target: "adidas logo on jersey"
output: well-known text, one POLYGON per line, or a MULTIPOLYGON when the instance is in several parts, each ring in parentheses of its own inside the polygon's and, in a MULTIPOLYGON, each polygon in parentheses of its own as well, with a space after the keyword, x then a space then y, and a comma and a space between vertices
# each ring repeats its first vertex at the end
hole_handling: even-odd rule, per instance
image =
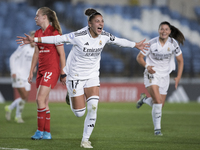
POLYGON ((89 43, 87 42, 83 45, 89 45, 89 43))

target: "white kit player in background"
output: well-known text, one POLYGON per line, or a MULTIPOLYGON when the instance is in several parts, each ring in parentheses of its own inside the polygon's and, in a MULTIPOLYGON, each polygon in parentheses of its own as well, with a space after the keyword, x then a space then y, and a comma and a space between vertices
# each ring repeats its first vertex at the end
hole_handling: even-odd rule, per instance
MULTIPOLYGON (((12 82, 12 87, 17 89, 18 93, 19 93, 20 97, 16 99, 9 105, 5 106, 6 115, 5 116, 8 121, 12 120, 11 119, 11 113, 14 108, 16 108, 16 110, 15 121, 18 123, 24 123, 23 119, 22 118, 22 110, 24 109, 25 101, 27 101, 29 93, 29 92, 31 89, 31 84, 28 83, 28 78, 31 66, 32 59, 35 47, 35 43, 33 41, 32 43, 21 46, 19 46, 15 52, 10 56, 10 67, 12 82)), ((34 36, 35 31, 31 31, 30 34, 31 37, 35 37, 34 36)))
POLYGON ((149 49, 146 53, 140 52, 137 57, 137 62, 145 68, 144 75, 144 83, 151 97, 146 98, 146 94, 142 93, 140 96, 140 100, 137 102, 136 107, 139 108, 145 103, 152 107, 152 118, 154 126, 154 134, 157 136, 162 136, 161 129, 161 124, 162 108, 164 105, 168 89, 169 88, 170 74, 175 68, 175 58, 176 58, 178 65, 177 77, 175 79, 175 88, 177 88, 182 75, 184 63, 181 48, 180 50, 179 44, 183 44, 185 39, 183 34, 175 27, 171 25, 167 22, 162 22, 159 26, 158 33, 159 31, 159 37, 154 38, 149 41, 150 45, 149 49), (146 57, 146 61, 145 63, 144 57, 146 57))
POLYGON ((70 52, 68 56, 65 69, 63 69, 67 76, 67 80, 66 83, 69 95, 71 109, 76 117, 82 117, 86 111, 86 107, 85 102, 87 102, 87 113, 84 124, 84 128, 82 140, 80 146, 86 148, 93 148, 89 139, 91 135, 95 125, 97 117, 97 111, 99 99, 99 85, 100 87, 99 73, 101 54, 104 47, 107 43, 111 44, 115 44, 119 46, 126 47, 135 47, 141 50, 148 48, 148 43, 144 43, 144 40, 138 43, 133 42, 125 39, 118 38, 103 30, 104 24, 103 17, 100 13, 93 9, 88 9, 85 11, 85 15, 88 16, 88 26, 85 27, 75 32, 70 33, 59 36, 52 36, 40 37, 32 39, 27 35, 24 37, 18 37, 19 44, 23 42, 28 43, 31 41, 46 43, 58 44, 61 43, 73 44, 72 50, 70 52))

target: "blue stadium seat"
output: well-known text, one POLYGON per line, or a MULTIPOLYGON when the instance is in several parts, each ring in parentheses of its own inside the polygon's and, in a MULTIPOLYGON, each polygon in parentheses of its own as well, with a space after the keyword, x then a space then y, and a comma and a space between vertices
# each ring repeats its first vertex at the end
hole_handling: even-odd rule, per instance
POLYGON ((65 8, 64 2, 59 1, 55 1, 57 2, 54 2, 53 6, 57 14, 58 13, 64 13, 66 10, 66 6, 65 8))

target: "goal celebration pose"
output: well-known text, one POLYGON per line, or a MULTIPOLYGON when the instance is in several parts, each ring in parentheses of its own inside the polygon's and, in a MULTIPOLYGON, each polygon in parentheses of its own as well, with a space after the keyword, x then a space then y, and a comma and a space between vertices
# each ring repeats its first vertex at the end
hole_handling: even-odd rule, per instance
POLYGON ((125 39, 118 38, 107 32, 103 30, 104 24, 103 16, 98 12, 94 9, 88 9, 85 11, 85 15, 88 16, 88 26, 85 27, 75 32, 74 32, 60 36, 40 37, 34 39, 29 36, 25 34, 27 37, 18 37, 18 43, 22 43, 21 41, 28 43, 33 40, 39 43, 49 43, 60 44, 62 43, 73 44, 72 50, 70 52, 68 56, 66 65, 64 70, 67 75, 67 79, 66 83, 69 94, 70 102, 71 109, 77 117, 81 117, 85 114, 86 110, 85 99, 87 103, 87 113, 84 124, 83 135, 81 143, 81 147, 88 148, 93 148, 89 139, 94 128, 96 122, 97 116, 97 111, 99 99, 99 85, 100 87, 99 73, 101 53, 106 43, 114 44, 125 47, 135 47, 141 50, 148 48, 148 44, 143 42, 146 40, 144 40, 138 43, 132 42, 125 39))
POLYGON ((175 68, 175 56, 178 63, 178 68, 177 77, 173 80, 175 80, 175 89, 177 87, 182 75, 184 63, 181 48, 180 50, 179 44, 183 44, 185 39, 182 33, 175 27, 171 25, 167 22, 161 22, 159 26, 158 33, 159 31, 159 37, 152 38, 149 42, 150 46, 146 52, 147 53, 141 52, 138 54, 137 59, 138 63, 144 67, 145 67, 144 76, 144 84, 148 91, 151 97, 147 97, 143 92, 140 96, 140 100, 137 102, 136 107, 139 108, 145 103, 152 107, 152 118, 154 126, 154 134, 162 137, 161 128, 161 124, 162 108, 164 105, 169 85, 170 78, 170 74, 175 68), (145 62, 144 57, 147 57, 145 62), (177 44, 176 39, 178 42, 177 44))

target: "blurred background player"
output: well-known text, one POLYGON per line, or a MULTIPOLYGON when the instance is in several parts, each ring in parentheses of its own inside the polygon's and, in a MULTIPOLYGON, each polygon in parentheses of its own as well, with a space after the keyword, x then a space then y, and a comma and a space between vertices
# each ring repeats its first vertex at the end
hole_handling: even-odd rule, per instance
MULTIPOLYGON (((74 32, 60 36, 42 37, 34 38, 35 42, 50 43, 64 43, 73 44, 73 47, 68 56, 67 61, 66 67, 64 69, 67 76, 67 88, 69 93, 70 103, 71 109, 77 117, 81 117, 85 114, 86 108, 85 102, 87 102, 87 113, 84 124, 84 128, 82 140, 80 146, 86 148, 93 148, 89 139, 91 135, 95 125, 97 117, 97 111, 99 99, 99 85, 100 87, 99 73, 101 53, 104 47, 107 43, 114 44, 125 47, 135 47, 141 50, 145 49, 148 44, 143 41, 137 43, 120 38, 118 38, 107 32, 103 31, 104 23, 103 16, 98 12, 94 9, 88 9, 85 11, 85 15, 88 16, 88 26, 85 27, 75 32, 74 32)), ((17 37, 20 38, 16 41, 23 41, 27 43, 34 40, 30 36, 26 35, 28 37, 17 37)))
MULTIPOLYGON (((65 74, 63 77, 62 74, 64 74, 63 69, 65 66, 66 59, 65 56, 64 48, 63 44, 57 44, 59 45, 52 44, 48 44, 36 43, 35 50, 35 52, 33 56, 31 68, 28 80, 29 83, 32 83, 33 73, 33 71, 38 62, 39 62, 38 70, 37 75, 36 81, 37 93, 36 97, 37 105, 37 113, 38 111, 37 118, 38 128, 34 135, 31 137, 33 140, 44 139, 51 139, 50 126, 50 110, 48 105, 49 99, 49 93, 51 89, 53 89, 57 82, 60 75, 61 73, 61 77, 60 79, 63 84, 65 84, 66 80, 65 74)), ((37 10, 35 19, 36 25, 40 26, 41 28, 35 32, 35 37, 51 36, 55 35, 61 35, 62 33, 60 25, 55 12, 49 8, 47 7, 42 7, 37 10)))
POLYGON ((178 68, 177 77, 173 80, 175 80, 175 88, 177 88, 182 75, 184 63, 181 48, 180 50, 179 44, 183 44, 185 39, 184 36, 180 30, 173 26, 168 22, 165 21, 160 23, 158 31, 159 37, 154 38, 149 41, 150 45, 149 49, 146 53, 140 52, 137 57, 137 62, 145 68, 144 75, 144 83, 151 97, 147 98, 145 94, 141 94, 140 99, 137 103, 136 108, 140 108, 144 102, 152 107, 152 116, 154 127, 154 134, 162 137, 161 128, 161 124, 162 108, 164 105, 167 93, 169 86, 170 78, 170 74, 175 68, 175 56, 178 64, 178 68), (144 57, 146 57, 146 61, 145 63, 144 57))
MULTIPOLYGON (((11 113, 14 108, 16 108, 16 110, 15 121, 18 123, 24 123, 23 119, 22 118, 22 111, 24 108, 25 103, 28 99, 29 91, 31 90, 31 86, 28 82, 28 78, 31 66, 32 59, 34 51, 35 44, 33 41, 32 43, 21 46, 19 46, 15 52, 10 56, 10 68, 12 80, 12 87, 17 89, 18 93, 19 93, 20 97, 16 99, 9 105, 5 106, 6 115, 5 116, 8 121, 10 121, 11 117, 11 113)), ((31 31, 30 34, 31 37, 34 37, 35 31, 31 31)))

